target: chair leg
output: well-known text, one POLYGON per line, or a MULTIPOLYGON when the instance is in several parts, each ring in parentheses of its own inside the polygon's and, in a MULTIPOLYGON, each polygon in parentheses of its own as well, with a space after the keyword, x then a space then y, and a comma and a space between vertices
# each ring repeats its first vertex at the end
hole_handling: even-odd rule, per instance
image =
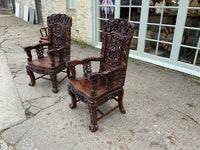
POLYGON ((52 83, 52 87, 53 85, 52 91, 53 93, 57 93, 58 92, 57 85, 57 74, 55 73, 51 73, 50 76, 52 83))
POLYGON ((96 106, 93 104, 89 103, 88 106, 89 106, 89 110, 91 119, 91 124, 89 126, 90 131, 93 132, 97 131, 98 127, 97 122, 97 106, 96 106))
POLYGON ((34 73, 30 70, 28 66, 25 68, 27 69, 27 73, 30 77, 31 83, 30 81, 29 86, 34 86, 35 84, 35 78, 34 73))
POLYGON ((76 99, 75 95, 71 92, 70 88, 68 88, 68 92, 71 97, 72 103, 70 104, 69 105, 70 108, 72 109, 76 107, 77 105, 76 99))
POLYGON ((119 109, 121 112, 121 113, 125 114, 126 112, 123 106, 123 101, 124 89, 122 89, 121 93, 118 97, 119 109))
POLYGON ((67 67, 67 72, 68 80, 70 78, 70 74, 69 67, 67 67))

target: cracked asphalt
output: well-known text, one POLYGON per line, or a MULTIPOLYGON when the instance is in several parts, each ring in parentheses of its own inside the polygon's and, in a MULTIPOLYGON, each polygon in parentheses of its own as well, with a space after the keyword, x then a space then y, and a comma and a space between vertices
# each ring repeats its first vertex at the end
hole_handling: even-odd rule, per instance
MULTIPOLYGON (((85 149, 89 150, 98 149, 141 150, 200 150, 200 81, 180 73, 168 71, 140 61, 130 59, 127 72, 124 99, 124 106, 127 112, 124 116, 119 110, 116 110, 98 122, 99 129, 96 133, 91 133, 88 128, 90 120, 88 107, 84 104, 79 102, 76 109, 72 110, 68 107, 70 100, 67 90, 68 79, 58 86, 59 92, 55 94, 51 92, 51 82, 44 80, 37 80, 34 87, 28 87, 29 79, 25 68, 27 61, 27 57, 22 47, 38 43, 40 35, 39 30, 41 26, 28 23, 13 16, 6 16, 0 15, 0 51, 4 51, 15 83, 26 118, 23 122, 20 122, 4 130, 0 131, 0 150, 46 150, 85 149)), ((71 59, 79 59, 91 56, 99 56, 100 50, 87 46, 83 48, 77 44, 73 43, 71 47, 71 59)), ((115 105, 114 101, 110 101, 101 108, 108 109, 115 105)), ((79 66, 77 75, 82 75, 82 68, 79 66)), ((94 64, 93 70, 98 69, 98 64, 94 64)), ((59 74, 60 79, 64 74, 59 74)))

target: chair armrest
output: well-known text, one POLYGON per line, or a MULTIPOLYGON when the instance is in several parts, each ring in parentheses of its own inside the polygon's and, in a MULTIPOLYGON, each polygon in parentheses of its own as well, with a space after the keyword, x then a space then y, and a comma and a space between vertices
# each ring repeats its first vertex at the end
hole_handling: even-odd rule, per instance
POLYGON ((55 50, 59 53, 64 53, 62 52, 66 49, 70 49, 69 43, 68 45, 67 45, 63 47, 61 47, 55 50))
POLYGON ((112 88, 114 83, 116 74, 120 74, 118 73, 123 71, 121 70, 125 68, 122 66, 119 67, 113 70, 101 72, 99 73, 92 73, 88 75, 88 79, 90 82, 92 86, 91 96, 96 96, 97 88, 98 79, 99 80, 105 80, 106 84, 105 86, 107 90, 108 89, 112 88))
POLYGON ((52 55, 53 56, 57 54, 58 53, 63 53, 64 49, 69 49, 69 46, 68 45, 57 49, 53 49, 48 51, 48 55, 52 55))
POLYGON ((76 73, 75 66, 81 64, 83 65, 83 68, 84 76, 88 76, 88 74, 92 72, 91 67, 91 61, 100 61, 103 59, 100 57, 90 57, 88 58, 87 58, 79 60, 74 60, 66 62, 66 66, 69 68, 70 74, 70 80, 72 80, 76 79, 76 73))
POLYGON ((43 46, 48 46, 49 44, 49 42, 45 42, 47 43, 40 43, 35 45, 23 47, 23 48, 26 53, 28 57, 28 59, 27 59, 29 62, 32 61, 32 57, 31 50, 35 49, 37 54, 38 58, 43 58, 44 57, 43 54, 43 46))
POLYGON ((85 63, 87 63, 93 61, 100 61, 103 59, 100 57, 88 57, 90 58, 86 58, 79 60, 73 60, 66 62, 66 65, 70 67, 85 63))

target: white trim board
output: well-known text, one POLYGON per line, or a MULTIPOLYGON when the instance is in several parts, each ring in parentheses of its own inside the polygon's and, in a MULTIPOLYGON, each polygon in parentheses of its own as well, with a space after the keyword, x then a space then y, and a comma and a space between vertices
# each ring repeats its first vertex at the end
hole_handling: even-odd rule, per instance
POLYGON ((28 11, 28 9, 29 11, 28 6, 24 6, 24 14, 23 19, 26 21, 28 21, 28 13, 29 15, 28 11))
POLYGON ((196 76, 200 77, 200 72, 192 70, 186 68, 171 64, 166 63, 152 59, 146 57, 138 56, 133 54, 129 54, 129 57, 144 61, 150 63, 164 67, 175 70, 185 73, 196 76))
POLYGON ((16 3, 15 16, 18 17, 19 17, 19 12, 20 4, 16 2, 16 3))

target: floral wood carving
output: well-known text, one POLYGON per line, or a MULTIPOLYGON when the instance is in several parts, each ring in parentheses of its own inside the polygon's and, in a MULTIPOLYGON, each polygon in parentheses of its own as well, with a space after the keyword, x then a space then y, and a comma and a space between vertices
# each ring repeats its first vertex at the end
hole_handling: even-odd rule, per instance
POLYGON ((127 66, 128 57, 129 53, 130 44, 133 34, 134 29, 134 25, 133 24, 128 22, 126 19, 121 18, 119 19, 111 19, 107 21, 104 22, 102 37, 103 43, 102 41, 102 46, 101 53, 103 58, 105 53, 105 61, 104 63, 100 63, 100 71, 110 70, 110 65, 114 67, 115 67, 121 64, 122 65, 124 66, 123 73, 121 73, 117 76, 119 77, 120 76, 119 80, 121 84, 124 84, 127 66), (116 34, 110 34, 112 33, 118 33, 116 34))
POLYGON ((110 34, 112 35, 108 35, 106 41, 107 39, 106 46, 106 52, 104 52, 105 54, 105 63, 112 66, 116 66, 120 65, 120 58, 123 48, 123 39, 119 38, 121 37, 116 36, 116 34, 110 34))
MULTIPOLYGON (((49 34, 48 39, 50 42, 50 44, 49 49, 61 47, 65 45, 68 45, 70 50, 71 36, 71 34, 72 18, 64 14, 52 14, 52 15, 47 17, 48 32, 49 34)), ((64 52, 64 58, 69 58, 70 52, 70 51, 66 49, 64 52)))

